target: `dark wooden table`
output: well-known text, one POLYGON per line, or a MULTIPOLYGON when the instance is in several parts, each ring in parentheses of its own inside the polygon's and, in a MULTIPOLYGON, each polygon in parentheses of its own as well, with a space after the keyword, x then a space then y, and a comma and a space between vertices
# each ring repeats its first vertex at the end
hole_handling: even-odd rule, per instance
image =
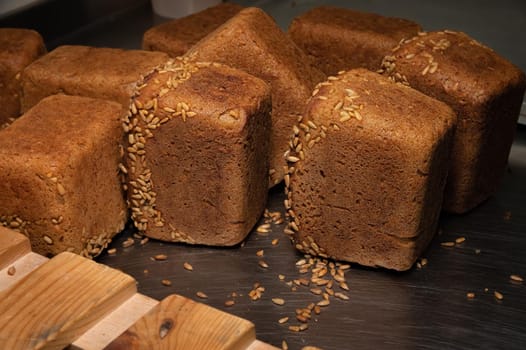
MULTIPOLYGON (((242 245, 231 248, 210 248, 150 241, 142 246, 137 238, 134 245, 124 249, 121 244, 135 233, 129 228, 115 238, 111 246, 117 249, 116 255, 103 254, 97 260, 136 277, 140 293, 159 299, 175 292, 253 321, 256 325, 258 339, 280 347, 284 339, 292 350, 311 345, 326 349, 526 349, 526 283, 515 283, 510 280, 510 274, 526 277, 526 127, 520 125, 510 158, 510 167, 497 194, 472 212, 462 216, 444 215, 440 219, 441 234, 437 235, 424 255, 428 262, 425 266, 403 273, 365 268, 353 265, 346 275, 349 301, 331 298, 331 303, 309 322, 309 328, 302 332, 291 332, 287 326, 295 323, 295 310, 322 299, 309 291, 310 286, 296 286, 295 290, 285 283, 306 276, 299 273, 296 262, 303 257, 296 252, 283 232, 284 225, 271 224, 271 231, 263 235, 253 231, 242 245), (247 295, 256 282, 265 288, 260 300, 252 301, 247 295), (453 247, 442 247, 441 242, 453 241, 463 236, 466 241, 453 247), (271 298, 282 297, 286 305, 279 306, 272 303, 271 298), (157 262, 152 257, 159 254, 167 254, 167 260, 157 262), (206 293, 208 299, 199 299, 195 294, 199 291, 206 293), (278 319, 290 316, 289 323, 279 324, 278 319), (186 261, 193 266, 193 271, 186 270, 183 266, 186 261), (268 264, 268 268, 261 267, 257 262, 262 259, 268 264), (233 298, 235 305, 227 307, 224 303, 233 298), (503 295, 502 301, 495 298, 495 290, 503 295), (171 286, 162 285, 162 279, 171 280, 171 286), (264 252, 263 259, 255 254, 262 248, 264 252), (466 298, 469 291, 475 294, 473 299, 466 298), (285 275, 285 281, 279 281, 279 274, 285 275), (271 243, 273 239, 279 239, 277 246, 271 243)), ((423 24, 426 29, 449 28, 463 30, 491 46, 526 70, 526 47, 517 41, 526 28, 526 4, 522 1, 462 1, 422 2, 406 0, 397 2, 356 0, 354 8, 410 18, 423 24)), ((152 25, 166 20, 152 14, 148 4, 144 3, 128 11, 100 19, 71 33, 48 41, 49 48, 65 43, 130 48, 139 48, 143 31, 152 25)), ((267 10, 284 29, 293 16, 321 2, 307 1, 238 1, 244 5, 255 4, 267 10)), ((267 209, 284 213, 282 186, 271 190, 267 209)), ((323 1, 341 6, 350 6, 348 1, 323 1)))

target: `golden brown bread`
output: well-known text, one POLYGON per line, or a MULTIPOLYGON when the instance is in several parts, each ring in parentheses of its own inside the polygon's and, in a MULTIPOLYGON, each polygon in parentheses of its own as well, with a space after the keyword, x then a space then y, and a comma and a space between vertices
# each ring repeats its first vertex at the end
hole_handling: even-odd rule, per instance
POLYGON ((403 42, 393 53, 384 60, 383 67, 384 73, 393 79, 403 82, 424 93, 448 104, 457 114, 459 119, 454 142, 445 196, 444 210, 456 213, 464 213, 481 203, 495 192, 506 167, 526 86, 526 79, 523 72, 498 54, 461 32, 445 31, 425 33, 403 42))
POLYGON ((272 92, 272 130, 270 159, 271 177, 270 182, 271 186, 280 182, 283 178, 285 162, 283 156, 286 150, 291 128, 303 110, 305 102, 310 95, 314 86, 325 78, 324 74, 310 65, 307 57, 281 30, 270 16, 258 8, 245 8, 190 49, 185 56, 198 60, 219 62, 245 71, 263 80, 271 86, 272 92))
POLYGON ((406 19, 389 17, 342 8, 327 6, 321 6, 312 9, 293 19, 289 27, 288 33, 292 40, 312 58, 318 68, 328 75, 335 74, 340 71, 360 67, 375 71, 380 67, 383 57, 403 39, 412 37, 422 30, 421 25, 406 19))
POLYGON ((127 210, 118 175, 119 164, 121 159, 119 149, 123 136, 121 122, 122 106, 114 102, 104 100, 62 95, 54 95, 44 99, 7 128, 0 132, 0 225, 18 230, 29 237, 34 251, 43 255, 52 255, 64 251, 70 251, 87 256, 97 256, 107 245, 113 236, 124 228, 127 217, 127 210))
POLYGON ((399 270, 409 269, 428 244, 436 231, 447 173, 447 165, 456 116, 447 105, 410 88, 394 83, 378 74, 364 69, 355 69, 331 78, 319 86, 307 106, 304 118, 295 128, 289 156, 289 173, 285 178, 287 197, 285 205, 291 218, 290 229, 297 248, 307 253, 367 265, 399 270))
POLYGON ((22 112, 26 111, 43 98, 50 95, 59 93, 111 100, 121 103, 127 109, 137 81, 145 74, 158 65, 168 60, 169 56, 163 53, 138 50, 126 50, 110 48, 99 48, 84 46, 60 46, 31 64, 23 73, 22 78, 23 93, 22 100, 22 112))
POLYGON ((270 132, 270 89, 263 81, 241 71, 219 64, 197 63, 181 59, 176 59, 148 74, 138 91, 133 103, 131 113, 125 124, 125 129, 128 133, 126 155, 128 199, 135 225, 149 237, 169 241, 211 245, 233 245, 242 241, 254 226, 265 208, 268 184, 268 155, 270 132))
POLYGON ((143 36, 142 48, 146 50, 165 52, 172 57, 182 56, 192 46, 208 34, 239 12, 243 7, 235 3, 222 3, 199 12, 185 17, 172 20, 153 27, 146 31, 143 36))
POLYGON ((14 28, 0 28, 0 124, 0 128, 15 119, 20 115, 20 97, 21 93, 20 74, 24 68, 40 56, 44 54, 46 50, 43 40, 39 33, 33 30, 14 28))

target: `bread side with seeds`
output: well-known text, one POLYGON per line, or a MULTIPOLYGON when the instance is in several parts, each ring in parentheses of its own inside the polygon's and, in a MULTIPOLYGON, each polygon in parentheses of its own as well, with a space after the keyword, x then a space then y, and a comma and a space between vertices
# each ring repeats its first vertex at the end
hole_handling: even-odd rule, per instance
POLYGON ((20 115, 20 98, 21 92, 20 75, 24 68, 40 56, 44 54, 46 50, 43 40, 39 33, 35 31, 27 29, 11 28, 0 28, 0 126, 1 129, 20 115))
POLYGON ((219 64, 189 62, 185 59, 176 59, 156 69, 141 83, 132 104, 130 114, 123 126, 127 133, 126 162, 128 199, 135 225, 149 237, 168 241, 212 245, 233 245, 242 241, 250 231, 262 214, 266 204, 268 183, 268 159, 270 132, 270 90, 266 83, 244 72, 219 64))
POLYGON ((54 95, 44 99, 5 129, 0 131, 0 224, 26 234, 30 239, 33 250, 42 255, 53 255, 63 251, 70 251, 86 256, 97 256, 107 245, 113 236, 122 230, 127 219, 127 209, 118 174, 121 157, 119 147, 122 142, 122 106, 114 102, 97 99, 59 95, 54 95))
POLYGON ((366 68, 373 71, 378 69, 384 56, 390 53, 393 48, 403 39, 412 37, 422 30, 420 25, 410 20, 383 16, 371 13, 366 13, 348 9, 326 6, 320 6, 312 9, 293 19, 288 30, 289 37, 313 59, 315 63, 325 74, 332 75, 342 70, 348 70, 354 68, 366 68))
POLYGON ((26 111, 43 98, 50 95, 59 93, 111 100, 121 103, 127 109, 137 81, 148 71, 168 60, 168 55, 164 53, 138 50, 126 50, 110 48, 99 48, 84 46, 61 46, 34 62, 26 68, 22 76, 23 95, 21 99, 22 111, 26 111))
POLYGON ((272 127, 270 165, 270 185, 272 186, 282 181, 286 164, 283 157, 286 150, 291 128, 301 113, 305 103, 315 85, 325 79, 325 75, 309 64, 309 60, 303 52, 297 47, 265 12, 257 8, 246 8, 199 42, 188 51, 187 56, 197 60, 219 62, 245 71, 265 81, 272 87, 272 127))
POLYGON ((146 50, 165 52, 172 57, 182 56, 192 46, 207 35, 240 11, 243 7, 235 3, 222 3, 185 17, 172 20, 153 27, 146 31, 143 36, 142 48, 146 50))
POLYGON ((287 198, 285 204, 291 219, 289 230, 298 249, 310 254, 353 262, 368 266, 376 266, 399 270, 408 270, 428 244, 436 231, 447 173, 447 167, 456 117, 454 113, 447 105, 410 88, 394 83, 378 74, 361 68, 338 75, 319 85, 317 92, 309 101, 303 120, 294 127, 294 136, 288 157, 289 171, 285 178, 287 198))
POLYGON ((392 54, 384 59, 383 68, 384 74, 448 104, 457 113, 459 120, 452 152, 452 160, 449 166, 449 176, 446 188, 444 210, 456 213, 463 213, 472 209, 495 193, 506 168, 508 156, 514 138, 516 126, 526 86, 526 78, 521 70, 493 51, 461 32, 445 31, 424 33, 403 42, 392 54))

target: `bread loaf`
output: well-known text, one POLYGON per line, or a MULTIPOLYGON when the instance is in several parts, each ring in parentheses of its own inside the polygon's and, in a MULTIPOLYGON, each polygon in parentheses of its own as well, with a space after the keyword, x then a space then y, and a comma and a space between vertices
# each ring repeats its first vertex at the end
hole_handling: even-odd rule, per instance
POLYGON ((427 246, 436 232, 446 178, 456 115, 447 105, 410 88, 392 82, 378 74, 364 69, 355 69, 333 77, 319 86, 307 106, 303 119, 294 129, 295 134, 288 157, 289 171, 285 178, 287 198, 284 204, 291 219, 289 230, 298 249, 309 254, 358 263, 362 265, 401 270, 409 269, 427 246))
POLYGON ((509 152, 514 138, 516 126, 526 86, 526 78, 522 71, 492 50, 461 32, 445 31, 425 33, 403 42, 393 53, 384 60, 383 67, 384 74, 448 104, 457 113, 459 120, 455 136, 444 202, 444 209, 454 213, 464 213, 472 209, 495 193, 506 168, 509 152))
POLYGON ((188 62, 183 59, 175 59, 149 73, 141 84, 133 101, 130 116, 125 123, 127 138, 126 156, 128 201, 132 211, 132 217, 138 229, 149 237, 168 241, 212 245, 235 245, 243 240, 261 216, 266 204, 268 183, 268 156, 270 133, 270 89, 263 81, 241 71, 218 64, 188 62))

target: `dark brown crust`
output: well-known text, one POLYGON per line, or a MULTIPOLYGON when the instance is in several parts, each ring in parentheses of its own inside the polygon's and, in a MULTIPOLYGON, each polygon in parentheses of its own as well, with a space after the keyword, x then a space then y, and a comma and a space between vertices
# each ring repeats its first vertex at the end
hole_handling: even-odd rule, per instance
POLYGON ((391 82, 378 74, 362 69, 356 69, 340 75, 323 84, 307 106, 305 117, 296 129, 298 140, 293 142, 302 145, 303 157, 293 148, 291 156, 301 158, 296 163, 293 157, 287 207, 291 207, 293 223, 290 227, 297 230, 294 237, 297 247, 306 252, 372 266, 379 266, 399 270, 409 269, 428 244, 436 231, 446 177, 450 146, 456 117, 449 107, 412 89, 391 82), (347 120, 347 110, 351 118, 347 120), (325 129, 325 136, 320 132, 325 129))
POLYGON ((67 250, 87 256, 97 255, 108 244, 112 237, 123 229, 127 218, 127 210, 118 175, 118 165, 120 161, 119 145, 122 141, 122 107, 114 102, 89 98, 57 95, 46 98, 0 133, 0 224, 17 229, 29 236, 34 251, 43 255, 53 255, 67 250), (44 236, 50 237, 54 244, 46 242, 44 236))
POLYGON ((125 127, 133 137, 132 141, 139 141, 145 145, 135 149, 137 142, 128 142, 127 157, 129 200, 136 226, 149 237, 163 240, 212 245, 233 245, 242 241, 254 226, 264 210, 267 196, 268 153, 270 130, 270 89, 264 82, 241 71, 218 64, 203 64, 177 60, 157 70, 148 76, 134 101, 137 112, 132 111, 129 121, 125 122, 125 127), (140 116, 143 111, 151 112, 157 123, 153 128, 140 116), (141 191, 156 197, 153 201, 146 196, 141 198, 141 191), (149 137, 143 130, 150 128, 149 137), (141 149, 145 150, 145 157, 141 157, 141 149), (133 126, 136 119, 137 127, 133 126))
POLYGON ((169 59, 166 53, 137 50, 126 50, 110 48, 97 48, 85 46, 61 46, 31 64, 24 72, 22 76, 23 95, 22 100, 22 111, 26 111, 43 98, 53 94, 59 93, 111 100, 121 103, 127 109, 137 81, 145 74, 169 59))
POLYGON ((366 13, 348 9, 325 6, 313 8, 313 9, 293 19, 289 27, 288 33, 292 40, 310 56, 318 67, 327 75, 333 75, 342 70, 347 70, 360 67, 375 71, 380 67, 383 57, 403 39, 412 37, 422 30, 421 26, 414 22, 404 19, 383 16, 371 13, 366 13))
POLYGON ((36 31, 27 29, 5 28, 0 28, 0 123, 0 127, 20 115, 20 97, 21 93, 20 74, 26 66, 45 53, 46 49, 42 37, 36 31))
POLYGON ((405 42, 394 52, 392 57, 387 57, 384 66, 386 74, 399 81, 404 81, 414 88, 451 106, 458 116, 459 120, 453 147, 451 163, 445 197, 444 210, 456 213, 464 213, 473 208, 495 193, 506 166, 526 85, 525 75, 518 68, 491 50, 472 39, 464 33, 447 31, 423 34, 405 42))
POLYGON ((143 34, 142 48, 146 50, 165 52, 172 57, 182 56, 192 46, 207 35, 240 11, 243 7, 236 4, 226 2, 206 9, 197 13, 182 18, 176 19, 163 23, 148 30, 143 34))
POLYGON ((303 110, 306 101, 315 85, 325 78, 324 74, 308 64, 309 60, 306 56, 281 30, 271 17, 258 8, 246 8, 198 43, 188 51, 187 56, 202 61, 210 61, 219 62, 245 71, 267 82, 272 87, 272 128, 270 166, 272 173, 270 186, 275 185, 283 179, 283 168, 286 164, 283 155, 286 150, 291 128, 303 110))

